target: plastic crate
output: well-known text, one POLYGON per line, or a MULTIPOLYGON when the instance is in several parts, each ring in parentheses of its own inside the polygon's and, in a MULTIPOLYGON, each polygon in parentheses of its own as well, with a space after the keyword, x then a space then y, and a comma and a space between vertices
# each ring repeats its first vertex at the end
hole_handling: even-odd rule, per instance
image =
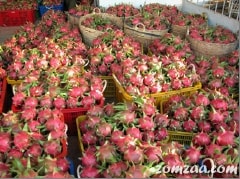
POLYGON ((26 23, 26 22, 30 22, 34 23, 36 19, 36 11, 34 10, 28 9, 30 10, 10 10, 0 11, 0 26, 20 26, 26 23))
POLYGON ((116 86, 112 76, 101 76, 99 77, 103 80, 106 80, 107 81, 107 85, 104 91, 104 93, 103 93, 105 98, 111 98, 116 99, 116 86))
MULTIPOLYGON (((193 87, 183 88, 182 89, 165 92, 161 92, 152 94, 147 94, 146 96, 152 97, 155 99, 155 103, 156 107, 160 110, 161 114, 163 111, 163 102, 167 101, 171 96, 179 94, 186 95, 190 95, 202 88, 202 86, 201 82, 196 83, 193 87)), ((133 101, 133 97, 127 93, 118 80, 114 74, 113 77, 113 78, 117 88, 116 93, 117 91, 117 97, 118 101, 127 102, 131 102, 133 101)))
POLYGON ((17 108, 15 105, 11 105, 11 109, 14 113, 21 112, 21 109, 17 108))
POLYGON ((84 151, 84 147, 82 141, 82 137, 81 132, 79 126, 81 122, 82 121, 86 120, 87 116, 85 115, 83 115, 78 117, 77 116, 76 121, 78 136, 79 146, 81 153, 81 155, 84 151))
MULTIPOLYGON (((76 119, 76 118, 82 115, 85 115, 87 112, 89 108, 88 108, 78 107, 80 108, 64 109, 60 110, 63 112, 64 116, 65 123, 68 125, 68 130, 67 134, 70 136, 77 136, 78 132, 77 134, 76 119)), ((104 99, 103 99, 97 104, 95 105, 102 106, 104 105, 104 99)))
POLYGON ((17 85, 21 84, 22 80, 13 80, 8 77, 7 78, 7 83, 11 85, 17 85))
POLYGON ((72 109, 64 109, 62 110, 64 117, 65 123, 67 124, 68 128, 67 134, 70 136, 75 136, 77 135, 77 131, 76 122, 75 122, 77 117, 83 115, 87 114, 88 108, 74 108, 72 109))
POLYGON ((67 159, 69 163, 69 170, 68 170, 70 175, 74 176, 75 178, 75 171, 74 164, 73 160, 68 157, 67 158, 67 159))
POLYGON ((66 157, 68 152, 67 147, 67 141, 64 137, 63 139, 61 139, 62 148, 62 152, 58 155, 57 154, 56 158, 61 158, 66 157))
POLYGON ((63 4, 59 4, 61 5, 54 5, 48 6, 40 5, 39 8, 40 16, 43 16, 45 12, 46 13, 48 10, 52 10, 51 9, 55 11, 59 10, 62 11, 63 11, 64 8, 62 7, 64 7, 63 4))
POLYGON ((7 86, 6 78, 3 78, 2 81, 1 91, 0 98, 0 113, 4 112, 3 111, 6 94, 7 86))
POLYGON ((176 131, 168 131, 169 138, 167 139, 170 141, 175 141, 187 146, 190 146, 193 138, 195 134, 195 133, 186 132, 176 131))

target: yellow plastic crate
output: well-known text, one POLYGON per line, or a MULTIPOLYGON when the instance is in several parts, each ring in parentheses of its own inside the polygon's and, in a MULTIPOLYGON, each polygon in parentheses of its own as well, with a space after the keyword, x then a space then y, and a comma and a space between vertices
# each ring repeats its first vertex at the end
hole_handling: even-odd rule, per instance
POLYGON ((100 77, 102 80, 106 80, 107 81, 107 85, 105 91, 104 89, 104 93, 103 93, 105 98, 111 98, 116 99, 116 86, 112 76, 100 76, 100 77))
MULTIPOLYGON (((171 96, 176 95, 182 94, 183 95, 190 95, 194 93, 200 89, 202 88, 202 86, 201 82, 196 83, 193 87, 183 88, 182 89, 165 92, 161 92, 152 94, 148 94, 145 96, 149 96, 154 98, 155 100, 155 104, 158 109, 160 109, 160 112, 163 112, 163 102, 167 101, 171 96)), ((118 101, 125 102, 131 102, 133 101, 133 97, 127 93, 118 80, 114 74, 113 77, 117 90, 117 94, 116 96, 118 101)))
POLYGON ((195 133, 186 132, 176 131, 168 131, 169 139, 169 141, 175 141, 181 143, 181 144, 190 146, 190 145, 195 134, 195 133))
POLYGON ((21 84, 22 80, 13 80, 8 77, 7 78, 7 83, 11 85, 17 85, 21 84))
POLYGON ((82 141, 82 137, 81 132, 79 126, 81 122, 82 121, 86 120, 87 116, 86 115, 82 115, 76 118, 77 131, 78 135, 79 146, 81 153, 81 155, 84 151, 84 147, 82 141))

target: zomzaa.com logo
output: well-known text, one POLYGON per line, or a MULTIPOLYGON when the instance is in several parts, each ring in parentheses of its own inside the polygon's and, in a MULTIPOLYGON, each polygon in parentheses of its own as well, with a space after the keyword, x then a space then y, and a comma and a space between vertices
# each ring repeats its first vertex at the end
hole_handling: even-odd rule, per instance
POLYGON ((215 165, 213 159, 209 158, 204 158, 206 159, 202 160, 201 165, 194 165, 174 166, 162 165, 158 165, 158 167, 154 169, 156 170, 158 174, 164 173, 162 174, 178 174, 182 175, 189 174, 202 174, 207 175, 210 177, 214 177, 214 174, 229 174, 235 176, 239 176, 239 166, 237 165, 226 165, 228 166, 222 165, 218 165, 220 166, 215 165))

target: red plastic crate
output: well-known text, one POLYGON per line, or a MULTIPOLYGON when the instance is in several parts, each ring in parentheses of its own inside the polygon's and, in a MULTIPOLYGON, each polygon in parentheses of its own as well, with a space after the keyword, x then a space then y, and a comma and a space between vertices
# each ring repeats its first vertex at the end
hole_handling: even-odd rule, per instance
MULTIPOLYGON (((64 120, 67 125, 68 125, 68 129, 67 134, 70 136, 77 136, 77 132, 76 119, 78 117, 86 114, 89 108, 85 108, 81 107, 83 108, 79 107, 81 108, 65 109, 62 110, 62 111, 64 115, 64 120)), ((104 99, 103 99, 97 104, 95 105, 102 106, 104 105, 104 99)))
POLYGON ((21 112, 21 108, 16 107, 18 106, 13 105, 12 104, 11 109, 14 113, 21 112))
MULTIPOLYGON (((68 149, 67 144, 68 146, 67 139, 65 138, 61 138, 60 143, 61 141, 62 149, 61 153, 56 156, 56 158, 62 158, 67 156, 68 152, 67 147, 68 149)), ((65 120, 64 119, 64 116, 62 116, 61 119, 64 123, 65 120)), ((67 126, 66 129, 67 131, 67 126)))
POLYGON ((37 11, 29 9, 31 10, 10 10, 0 11, 0 26, 19 26, 23 25, 27 22, 31 22, 34 23, 36 19, 36 12, 37 11))
MULTIPOLYGON (((0 11, 0 26, 3 26, 3 17, 0 11)), ((0 3, 0 5, 1 5, 1 4, 0 3)))
POLYGON ((64 116, 64 120, 68 127, 68 131, 67 132, 68 136, 76 136, 77 134, 76 122, 76 118, 81 115, 85 115, 87 113, 88 109, 89 108, 75 108, 71 109, 63 109, 62 111, 64 116))
POLYGON ((2 113, 4 105, 6 93, 7 83, 6 78, 3 78, 2 81, 1 91, 0 98, 0 113, 2 113))
POLYGON ((62 148, 62 152, 60 154, 55 157, 57 158, 61 158, 66 157, 68 153, 67 146, 67 140, 65 139, 61 139, 62 148))

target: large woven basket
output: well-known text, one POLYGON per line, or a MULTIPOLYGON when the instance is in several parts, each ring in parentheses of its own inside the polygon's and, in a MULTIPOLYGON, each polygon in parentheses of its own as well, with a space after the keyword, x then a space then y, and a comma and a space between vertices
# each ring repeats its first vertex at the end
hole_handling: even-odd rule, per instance
POLYGON ((71 25, 78 25, 78 24, 80 17, 81 16, 74 15, 67 13, 67 17, 68 21, 71 25))
POLYGON ((172 34, 182 37, 180 38, 185 38, 185 37, 187 33, 188 26, 182 26, 176 25, 172 25, 171 28, 171 33, 174 33, 172 34))
POLYGON ((123 22, 116 16, 106 13, 99 13, 93 12, 93 13, 82 16, 79 20, 79 28, 82 35, 83 41, 86 45, 91 46, 92 46, 92 41, 100 35, 101 35, 105 32, 103 31, 95 30, 95 29, 87 27, 81 24, 87 18, 94 16, 96 14, 97 14, 103 18, 107 18, 108 19, 115 25, 119 27, 119 29, 122 29, 123 25, 123 22))
POLYGON ((195 54, 195 55, 200 56, 210 57, 213 56, 218 56, 220 57, 228 54, 235 50, 237 50, 236 49, 238 45, 238 40, 234 41, 236 42, 226 44, 214 43, 203 41, 197 40, 193 38, 191 38, 188 34, 186 37, 187 39, 190 43, 191 48, 195 54))
POLYGON ((134 26, 130 25, 129 22, 129 18, 126 18, 124 22, 124 31, 127 35, 131 36, 137 40, 142 44, 145 51, 147 50, 150 43, 155 39, 160 38, 169 31, 169 29, 159 30, 149 30, 145 28, 144 24, 140 23, 134 26), (140 28, 141 27, 143 28, 140 28))

